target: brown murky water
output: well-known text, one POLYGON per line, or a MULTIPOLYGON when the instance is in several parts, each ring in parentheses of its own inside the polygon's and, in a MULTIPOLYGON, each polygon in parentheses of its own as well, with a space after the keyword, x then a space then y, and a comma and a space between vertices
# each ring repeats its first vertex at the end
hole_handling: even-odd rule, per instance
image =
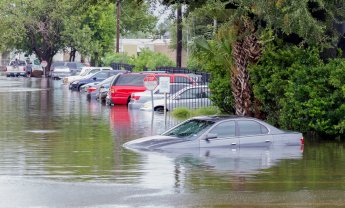
POLYGON ((124 106, 107 107, 97 102, 88 102, 84 94, 71 91, 59 81, 43 79, 7 78, 0 76, 0 207, 218 207, 345 207, 345 149, 342 143, 307 143, 303 149, 299 147, 282 150, 268 149, 255 149, 223 152, 211 151, 193 151, 175 154, 161 153, 139 153, 123 149, 121 144, 133 139, 159 133, 179 122, 170 117, 165 124, 163 115, 135 110, 129 110, 124 106))

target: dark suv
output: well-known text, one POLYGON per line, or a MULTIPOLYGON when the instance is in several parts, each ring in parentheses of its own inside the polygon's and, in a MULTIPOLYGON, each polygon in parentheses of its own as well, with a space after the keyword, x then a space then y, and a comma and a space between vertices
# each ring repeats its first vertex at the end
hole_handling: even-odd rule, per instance
MULTIPOLYGON (((107 105, 126 105, 129 103, 132 93, 137 92, 142 92, 146 90, 146 88, 144 85, 144 78, 148 75, 153 73, 148 73, 142 72, 144 73, 134 73, 122 74, 114 78, 114 79, 111 83, 106 100, 107 105)), ((195 81, 191 77, 186 74, 176 74, 162 73, 153 74, 159 79, 159 77, 170 77, 170 83, 178 83, 195 84, 195 81)))
POLYGON ((70 89, 73 90, 80 91, 80 87, 86 84, 88 84, 94 82, 98 82, 98 83, 114 75, 121 73, 127 73, 127 71, 123 70, 102 70, 104 71, 100 71, 94 74, 91 74, 86 76, 82 79, 74 81, 70 84, 70 89))

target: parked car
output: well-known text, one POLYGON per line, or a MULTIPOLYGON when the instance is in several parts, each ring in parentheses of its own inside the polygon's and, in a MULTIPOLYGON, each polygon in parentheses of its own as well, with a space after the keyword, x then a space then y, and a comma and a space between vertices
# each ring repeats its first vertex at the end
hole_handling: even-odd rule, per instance
POLYGON ((15 77, 22 76, 26 77, 27 75, 26 70, 25 66, 26 68, 27 63, 25 61, 19 60, 13 60, 6 66, 5 73, 7 77, 15 77))
POLYGON ((67 76, 71 76, 73 74, 70 69, 66 66, 58 66, 54 67, 54 70, 50 72, 51 74, 51 78, 55 80, 59 80, 67 76))
POLYGON ((238 148, 255 147, 287 146, 304 144, 304 139, 302 134, 298 132, 284 131, 277 128, 263 121, 254 118, 235 116, 206 116, 204 117, 196 117, 188 120, 159 135, 146 137, 138 139, 125 143, 124 147, 132 149, 157 150, 179 149, 192 148, 214 148, 225 147, 234 149, 238 148))
POLYGON ((94 82, 98 82, 98 83, 106 79, 111 76, 121 73, 128 72, 124 70, 103 70, 105 71, 100 71, 94 74, 91 74, 86 76, 82 79, 74 81, 70 84, 70 89, 73 90, 80 91, 81 86, 94 82))
MULTIPOLYGON (((210 89, 205 85, 201 85, 197 86, 193 86, 185 88, 184 88, 173 95, 168 98, 170 99, 167 99, 167 105, 166 107, 167 111, 171 111, 174 109, 179 107, 196 108, 211 106, 212 104, 211 100, 209 99, 210 95, 210 89)), ((154 100, 154 111, 163 111, 164 109, 164 99, 154 100)), ((153 102, 149 101, 143 105, 142 110, 152 110, 152 103, 153 102)))
MULTIPOLYGON (((114 77, 118 75, 119 74, 115 75, 114 75, 104 80, 103 81, 92 86, 90 86, 86 89, 87 95, 87 99, 98 99, 105 91, 105 96, 109 88, 110 83, 114 78, 114 77)), ((105 100, 105 97, 104 98, 105 100)))
MULTIPOLYGON (((142 72, 144 73, 135 73, 123 74, 117 77, 112 82, 105 102, 109 105, 119 104, 120 105, 126 105, 130 102, 131 94, 137 92, 142 92, 146 90, 146 88, 144 85, 144 79, 148 74, 152 75, 154 73, 148 73, 142 72)), ((194 80, 186 74, 178 74, 160 73, 155 74, 156 78, 163 77, 170 77, 170 83, 178 83, 195 84, 194 80)))
POLYGON ((80 73, 77 75, 65 77, 63 78, 63 82, 64 84, 68 84, 74 81, 81 79, 85 76, 91 74, 93 74, 99 71, 106 70, 114 70, 110 67, 82 67, 80 73))
MULTIPOLYGON (((92 82, 81 86, 79 92, 86 93, 87 93, 88 89, 91 87, 93 87, 99 84, 101 82, 92 82)), ((71 84, 70 85, 71 87, 71 84)))
POLYGON ((84 67, 86 66, 82 63, 76 62, 70 62, 59 61, 52 63, 52 64, 50 68, 49 76, 53 78, 54 79, 60 79, 64 77, 71 76, 78 74, 81 70, 83 66, 84 67))
MULTIPOLYGON (((147 90, 143 92, 140 92, 132 93, 128 107, 132 109, 140 109, 146 102, 151 101, 151 91, 147 90)), ((167 97, 173 94, 174 94, 184 88, 191 86, 190 84, 184 83, 171 83, 170 86, 170 91, 171 92, 167 93, 167 97)), ((154 91, 153 89, 153 99, 155 100, 164 99, 164 93, 160 92, 160 85, 158 85, 154 91)))

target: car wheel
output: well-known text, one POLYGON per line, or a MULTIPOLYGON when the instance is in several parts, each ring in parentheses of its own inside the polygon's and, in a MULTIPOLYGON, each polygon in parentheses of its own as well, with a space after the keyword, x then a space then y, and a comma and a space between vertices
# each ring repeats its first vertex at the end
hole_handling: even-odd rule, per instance
POLYGON ((164 107, 162 106, 158 106, 154 108, 154 111, 160 112, 164 112, 164 107))
POLYGON ((112 106, 113 105, 112 101, 111 101, 108 99, 106 99, 106 105, 112 106))

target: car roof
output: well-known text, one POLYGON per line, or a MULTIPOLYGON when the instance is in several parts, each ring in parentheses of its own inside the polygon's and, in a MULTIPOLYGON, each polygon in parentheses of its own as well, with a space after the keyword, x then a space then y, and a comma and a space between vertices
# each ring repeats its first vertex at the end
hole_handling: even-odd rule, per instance
POLYGON ((215 115, 211 116, 200 116, 192 118, 191 119, 205 120, 210 121, 216 122, 225 120, 234 119, 234 120, 237 119, 250 119, 257 120, 256 118, 243 116, 233 115, 215 115))

